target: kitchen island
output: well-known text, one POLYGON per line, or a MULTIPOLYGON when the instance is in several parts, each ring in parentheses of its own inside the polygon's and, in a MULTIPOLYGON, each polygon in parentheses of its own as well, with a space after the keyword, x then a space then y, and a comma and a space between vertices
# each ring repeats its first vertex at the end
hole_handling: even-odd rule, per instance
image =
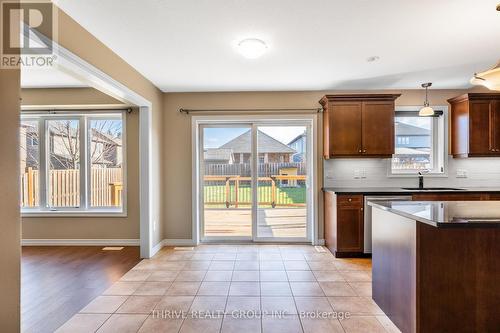
POLYGON ((372 241, 373 245, 372 261, 373 273, 372 298, 402 332, 497 332, 500 327, 500 201, 494 201, 424 201, 373 201, 368 203, 373 209, 372 241))

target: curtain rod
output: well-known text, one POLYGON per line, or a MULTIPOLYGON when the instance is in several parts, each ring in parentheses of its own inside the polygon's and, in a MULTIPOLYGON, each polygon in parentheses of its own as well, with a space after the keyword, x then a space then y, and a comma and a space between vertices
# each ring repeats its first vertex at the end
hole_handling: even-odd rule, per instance
POLYGON ((318 113, 322 112, 323 108, 259 108, 251 108, 239 109, 235 108, 227 109, 190 109, 180 108, 178 112, 186 114, 200 112, 257 112, 262 112, 285 111, 291 111, 296 113, 305 112, 318 113))
POLYGON ((133 110, 133 108, 92 108, 88 109, 84 108, 80 108, 70 109, 72 108, 58 109, 49 108, 31 109, 32 108, 25 109, 21 107, 21 113, 32 113, 36 114, 36 113, 40 114, 44 113, 49 114, 62 114, 75 113, 82 112, 80 113, 103 112, 110 112, 125 111, 130 114, 133 110))

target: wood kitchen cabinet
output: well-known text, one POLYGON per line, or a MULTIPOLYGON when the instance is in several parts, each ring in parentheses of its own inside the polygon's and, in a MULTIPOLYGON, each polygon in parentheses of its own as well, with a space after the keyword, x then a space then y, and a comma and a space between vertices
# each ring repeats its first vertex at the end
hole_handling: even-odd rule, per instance
POLYGON ((364 244, 364 236, 363 195, 337 195, 331 192, 325 192, 325 210, 324 214, 325 220, 325 242, 330 251, 337 257, 341 257, 362 255, 364 244))
POLYGON ((411 196, 413 201, 475 201, 490 200, 490 195, 486 193, 415 193, 411 196))
MULTIPOLYGON (((357 194, 337 193, 329 191, 324 191, 324 235, 326 247, 337 257, 365 257, 371 254, 364 254, 364 194, 357 194)), ((426 193, 416 192, 411 194, 413 201, 469 201, 492 200, 500 201, 500 192, 467 192, 451 193, 436 192, 426 193)))
POLYGON ((364 94, 350 95, 326 95, 319 101, 324 110, 323 117, 324 136, 323 148, 324 158, 351 157, 391 157, 394 152, 394 128, 395 100, 401 94, 364 94))
POLYGON ((500 156, 500 94, 469 93, 447 100, 451 105, 451 154, 455 157, 461 158, 468 157, 477 157, 500 156))

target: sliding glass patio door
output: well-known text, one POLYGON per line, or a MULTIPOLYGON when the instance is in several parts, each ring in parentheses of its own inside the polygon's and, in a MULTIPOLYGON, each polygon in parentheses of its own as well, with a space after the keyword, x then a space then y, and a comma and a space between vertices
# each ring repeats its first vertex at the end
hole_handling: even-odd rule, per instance
POLYGON ((311 240, 310 196, 309 153, 311 121, 265 121, 241 122, 243 123, 209 123, 199 125, 199 155, 198 164, 200 203, 200 240, 205 241, 268 241, 305 242, 311 240))
POLYGON ((278 240, 287 241, 304 241, 308 239, 307 216, 307 169, 306 164, 308 126, 263 125, 257 127, 257 142, 256 153, 258 157, 256 169, 258 173, 256 189, 257 195, 256 229, 254 233, 254 239, 261 241, 269 240, 274 241, 278 240))
POLYGON ((202 145, 200 163, 202 201, 202 240, 252 240, 253 213, 252 206, 253 199, 252 192, 252 126, 247 124, 221 125, 202 125, 200 129, 202 145))

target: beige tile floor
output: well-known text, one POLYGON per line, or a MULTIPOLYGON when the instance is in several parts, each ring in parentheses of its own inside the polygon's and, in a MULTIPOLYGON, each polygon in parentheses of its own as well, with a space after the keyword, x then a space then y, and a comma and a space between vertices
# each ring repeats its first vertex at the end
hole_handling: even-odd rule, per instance
POLYGON ((332 332, 400 332, 371 299, 371 261, 367 259, 335 259, 330 252, 318 253, 313 246, 301 245, 201 245, 192 250, 176 250, 164 247, 154 258, 142 261, 60 328, 57 332, 182 332, 208 333, 213 332, 262 333, 297 332, 313 333, 332 332))

